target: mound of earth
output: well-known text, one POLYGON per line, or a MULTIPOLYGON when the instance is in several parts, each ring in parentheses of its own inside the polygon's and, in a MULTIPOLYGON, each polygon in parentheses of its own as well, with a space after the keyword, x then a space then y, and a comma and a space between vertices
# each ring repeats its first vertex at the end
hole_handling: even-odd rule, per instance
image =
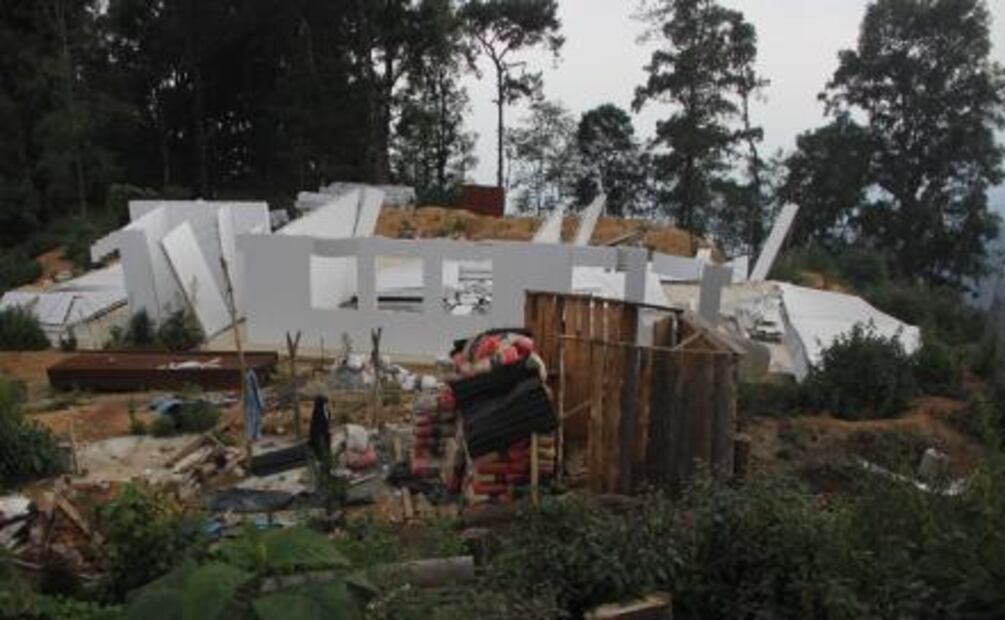
MULTIPOLYGON (((396 209, 383 209, 378 222, 376 234, 392 238, 455 238, 475 241, 490 240, 530 241, 543 220, 535 217, 497 217, 474 214, 467 211, 437 207, 421 207, 411 211, 396 209)), ((591 239, 591 245, 604 245, 633 233, 639 233, 642 244, 651 250, 673 255, 690 256, 694 254, 692 243, 696 242, 696 248, 713 247, 704 239, 696 239, 684 231, 647 220, 615 218, 600 218, 591 239)), ((564 241, 571 241, 578 225, 578 217, 568 217, 564 220, 562 237, 564 241)))

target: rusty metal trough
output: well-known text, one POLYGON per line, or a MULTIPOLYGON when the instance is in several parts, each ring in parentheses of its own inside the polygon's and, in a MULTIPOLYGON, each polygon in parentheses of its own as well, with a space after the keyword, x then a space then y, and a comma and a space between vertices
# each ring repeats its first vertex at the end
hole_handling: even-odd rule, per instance
MULTIPOLYGON (((185 353, 107 352, 81 353, 51 366, 47 371, 50 384, 56 389, 75 389, 112 392, 137 391, 152 389, 181 389, 187 386, 196 386, 206 389, 238 389, 241 383, 239 356, 232 352, 201 351, 185 353)), ((277 353, 245 353, 246 368, 255 371, 260 383, 266 383, 278 362, 277 353)))

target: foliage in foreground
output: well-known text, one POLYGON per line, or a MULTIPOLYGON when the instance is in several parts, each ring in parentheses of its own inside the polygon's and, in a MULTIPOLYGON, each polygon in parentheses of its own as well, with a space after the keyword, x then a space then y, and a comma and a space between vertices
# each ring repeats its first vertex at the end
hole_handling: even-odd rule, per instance
POLYGON ((249 526, 238 538, 223 542, 219 551, 209 554, 201 561, 187 559, 163 577, 143 587, 131 599, 125 615, 126 619, 149 620, 197 617, 208 620, 223 618, 245 618, 297 620, 326 617, 350 619, 363 617, 363 602, 368 588, 363 580, 350 575, 349 563, 326 536, 301 526, 265 532, 261 532, 249 526), (310 574, 313 578, 284 581, 284 577, 310 574))
POLYGON ((674 593, 675 618, 723 618, 1000 617, 1005 609, 1005 594, 997 584, 1005 569, 1005 534, 1000 526, 1005 514, 1005 479, 1000 468, 988 466, 974 476, 966 492, 959 496, 920 492, 912 486, 881 479, 861 479, 855 493, 829 497, 826 502, 802 490, 798 482, 780 477, 765 478, 734 486, 705 481, 692 486, 678 502, 659 496, 647 497, 631 510, 615 511, 590 498, 562 498, 546 502, 540 515, 529 516, 516 527, 490 571, 497 586, 533 597, 549 596, 573 616, 595 605, 657 589, 674 593))
POLYGON ((120 600, 131 590, 163 575, 179 562, 195 541, 195 530, 182 507, 165 492, 139 481, 125 485, 114 500, 98 510, 98 525, 105 538, 109 566, 108 593, 113 599, 120 600))
POLYGON ((66 457, 60 450, 57 439, 46 429, 25 419, 20 409, 24 396, 24 390, 20 385, 0 376, 0 488, 8 488, 37 479, 57 475, 66 469, 66 457))
POLYGON ((7 351, 21 351, 44 350, 50 348, 50 343, 40 325, 38 320, 32 312, 20 307, 11 307, 0 311, 0 350, 7 351))

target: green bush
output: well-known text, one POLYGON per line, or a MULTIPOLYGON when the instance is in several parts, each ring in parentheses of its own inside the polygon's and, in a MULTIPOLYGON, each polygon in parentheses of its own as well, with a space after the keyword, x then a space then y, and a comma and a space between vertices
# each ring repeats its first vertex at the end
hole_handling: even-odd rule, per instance
POLYGON ((177 352, 187 351, 197 347, 204 341, 204 334, 196 317, 188 310, 179 310, 174 312, 157 327, 144 309, 132 315, 125 330, 116 327, 111 330, 111 339, 105 343, 105 349, 146 350, 157 350, 177 352))
POLYGON ((187 351, 198 347, 205 340, 205 335, 197 319, 191 311, 186 309, 173 312, 167 319, 162 322, 157 331, 157 341, 169 351, 187 351))
POLYGON ((106 538, 106 550, 109 566, 108 593, 118 601, 128 592, 170 571, 184 556, 195 540, 195 530, 182 508, 165 492, 141 482, 133 482, 124 486, 113 500, 99 508, 98 517, 99 528, 106 538))
POLYGON ((150 429, 151 434, 156 437, 167 437, 179 434, 194 433, 201 433, 213 429, 219 422, 221 415, 219 408, 215 405, 205 400, 195 400, 182 403, 173 413, 157 416, 153 422, 150 429))
POLYGON ((804 407, 805 396, 799 384, 789 380, 779 380, 754 383, 741 383, 738 392, 738 411, 744 415, 762 417, 772 417, 787 416, 798 414, 804 407))
POLYGON ((46 429, 25 419, 19 409, 24 397, 23 387, 0 376, 0 487, 7 488, 16 486, 32 480, 54 476, 64 471, 66 467, 66 455, 60 450, 57 439, 46 429))
POLYGON ((887 418, 903 412, 908 400, 916 393, 911 361, 897 337, 887 338, 877 333, 874 326, 858 324, 849 333, 838 337, 830 347, 823 352, 821 362, 812 369, 803 386, 811 405, 845 419, 887 418))
POLYGON ((756 479, 747 485, 736 488, 701 480, 687 491, 680 506, 676 527, 682 543, 676 551, 684 560, 673 585, 675 618, 767 618, 856 617, 857 603, 854 592, 840 571, 849 551, 842 546, 841 514, 819 510, 798 484, 785 478, 756 479))
POLYGON ((11 307, 0 311, 0 350, 13 351, 44 350, 50 348, 50 344, 35 315, 31 312, 20 307, 11 307))
POLYGON ((490 569, 497 590, 514 590, 541 600, 552 600, 575 618, 591 607, 607 602, 638 596, 671 583, 679 569, 681 561, 668 510, 669 504, 660 498, 640 503, 627 513, 618 513, 599 506, 594 499, 573 496, 543 501, 540 514, 531 514, 517 525, 490 569))
POLYGON ((36 281, 41 275, 42 271, 41 267, 30 255, 20 248, 6 249, 0 254, 0 293, 36 281))
POLYGON ((914 354, 914 372, 920 392, 930 395, 950 397, 960 396, 962 389, 962 368, 959 355, 950 347, 933 334, 925 334, 922 347, 914 354))

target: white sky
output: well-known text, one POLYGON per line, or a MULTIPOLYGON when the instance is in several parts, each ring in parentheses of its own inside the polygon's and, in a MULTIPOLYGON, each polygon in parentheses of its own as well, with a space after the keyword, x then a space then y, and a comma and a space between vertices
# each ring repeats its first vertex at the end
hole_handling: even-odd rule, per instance
MULTIPOLYGON (((758 71, 773 82, 765 91, 766 99, 755 108, 755 119, 765 130, 764 153, 769 154, 779 149, 792 150, 797 133, 822 125, 825 121, 817 95, 836 69, 838 50, 854 47, 868 0, 723 0, 723 4, 742 10, 748 20, 756 26, 759 37, 758 71)), ((530 66, 544 71, 545 97, 560 101, 576 115, 609 101, 629 110, 635 87, 645 80, 643 68, 652 50, 637 43, 643 25, 631 18, 637 4, 636 0, 560 0, 560 13, 566 42, 557 65, 544 53, 525 54, 530 66)), ((491 77, 486 66, 481 81, 471 77, 468 82, 473 108, 469 127, 478 133, 477 153, 480 163, 473 172, 474 181, 493 185, 495 178, 495 115, 491 77)), ((1005 0, 987 0, 995 22, 992 27, 995 60, 1005 65, 1005 0)), ((667 113, 659 104, 650 104, 634 120, 639 135, 650 136, 656 120, 667 113)), ((998 188, 991 201, 1005 212, 1005 188, 998 188)), ((509 126, 525 114, 520 108, 507 109, 509 126)))

